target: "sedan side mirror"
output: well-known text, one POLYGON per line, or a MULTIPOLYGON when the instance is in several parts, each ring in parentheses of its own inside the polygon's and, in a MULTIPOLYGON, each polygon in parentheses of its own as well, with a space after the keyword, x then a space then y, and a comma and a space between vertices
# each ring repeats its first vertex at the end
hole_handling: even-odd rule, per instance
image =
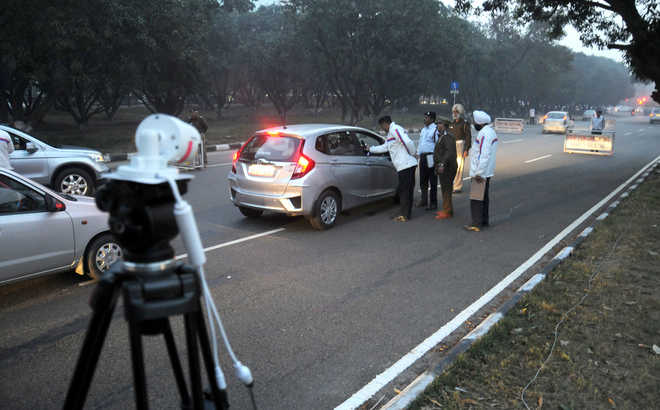
POLYGON ((47 194, 46 197, 46 207, 49 212, 58 212, 65 211, 66 209, 66 205, 61 201, 47 194))
POLYGON ((38 149, 34 143, 30 142, 29 141, 26 145, 26 151, 30 154, 32 154, 38 151, 38 149))

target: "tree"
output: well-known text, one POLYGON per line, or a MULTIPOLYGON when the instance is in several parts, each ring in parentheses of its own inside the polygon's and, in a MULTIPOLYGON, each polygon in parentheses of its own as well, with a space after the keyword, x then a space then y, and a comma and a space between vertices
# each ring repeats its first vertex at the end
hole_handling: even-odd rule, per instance
MULTIPOLYGON (((635 75, 642 80, 655 82, 656 88, 652 95, 655 101, 660 102, 660 92, 658 88, 660 84, 660 15, 658 0, 499 0, 486 0, 478 10, 494 12, 511 10, 520 21, 527 22, 531 20, 545 22, 551 27, 550 37, 555 39, 564 36, 564 25, 571 24, 579 31, 581 41, 585 44, 594 45, 600 48, 623 50, 626 61, 635 75)), ((456 0, 456 8, 464 13, 473 9, 469 0, 456 0)))

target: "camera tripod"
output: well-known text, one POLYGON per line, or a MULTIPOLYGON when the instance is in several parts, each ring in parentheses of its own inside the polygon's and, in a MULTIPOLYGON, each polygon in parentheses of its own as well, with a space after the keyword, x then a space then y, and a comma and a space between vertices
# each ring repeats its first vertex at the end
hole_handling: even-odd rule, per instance
MULTIPOLYGON (((96 201, 99 208, 110 212, 109 226, 123 248, 125 262, 116 264, 101 277, 90 301, 93 313, 67 394, 63 409, 79 409, 83 407, 120 292, 124 297, 125 317, 128 323, 136 406, 140 410, 149 408, 142 342, 142 335, 163 335, 181 400, 181 408, 199 410, 207 408, 225 409, 229 407, 226 390, 220 390, 216 378, 209 339, 201 305, 200 278, 193 268, 174 261, 174 251, 168 242, 179 233, 172 211, 174 198, 167 184, 149 185, 129 181, 113 180, 99 190, 96 201), (169 317, 182 315, 184 319, 190 382, 191 398, 171 328, 169 317), (200 348, 211 391, 204 392, 199 358, 200 348)), ((184 194, 187 181, 178 180, 179 187, 184 194)))

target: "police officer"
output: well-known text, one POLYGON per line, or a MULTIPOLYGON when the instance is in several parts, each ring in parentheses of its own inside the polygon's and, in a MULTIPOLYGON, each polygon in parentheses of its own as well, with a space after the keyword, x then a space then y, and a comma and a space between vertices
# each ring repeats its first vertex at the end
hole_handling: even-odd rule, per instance
POLYGON ((398 191, 400 199, 400 214, 393 219, 399 222, 407 222, 411 217, 415 178, 415 169, 417 165, 417 161, 414 155, 416 151, 414 143, 408 136, 406 131, 400 126, 392 121, 390 116, 384 116, 379 119, 379 125, 387 134, 386 142, 378 146, 373 146, 369 148, 369 153, 382 153, 389 152, 393 164, 398 173, 399 184, 398 191))
POLYGON ((435 169, 440 181, 442 196, 442 210, 436 214, 436 219, 446 219, 453 217, 453 208, 452 199, 454 179, 457 171, 457 153, 456 149, 457 145, 454 136, 448 130, 450 123, 449 118, 439 117, 437 123, 439 137, 434 149, 434 157, 435 169))
POLYGON ((426 210, 433 210, 437 209, 437 176, 434 171, 433 154, 436 142, 438 138, 438 131, 435 123, 436 117, 436 112, 429 111, 424 114, 424 126, 421 131, 417 152, 419 160, 419 170, 420 180, 421 200, 417 203, 417 207, 425 207, 426 210), (430 189, 430 200, 429 197, 429 187, 430 189))

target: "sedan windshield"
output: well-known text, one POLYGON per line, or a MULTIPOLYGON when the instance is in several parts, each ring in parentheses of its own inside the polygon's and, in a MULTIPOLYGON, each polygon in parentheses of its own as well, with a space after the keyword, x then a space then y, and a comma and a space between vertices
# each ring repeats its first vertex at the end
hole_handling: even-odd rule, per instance
POLYGON ((548 114, 548 119, 564 119, 565 115, 565 114, 557 112, 552 112, 548 114))

